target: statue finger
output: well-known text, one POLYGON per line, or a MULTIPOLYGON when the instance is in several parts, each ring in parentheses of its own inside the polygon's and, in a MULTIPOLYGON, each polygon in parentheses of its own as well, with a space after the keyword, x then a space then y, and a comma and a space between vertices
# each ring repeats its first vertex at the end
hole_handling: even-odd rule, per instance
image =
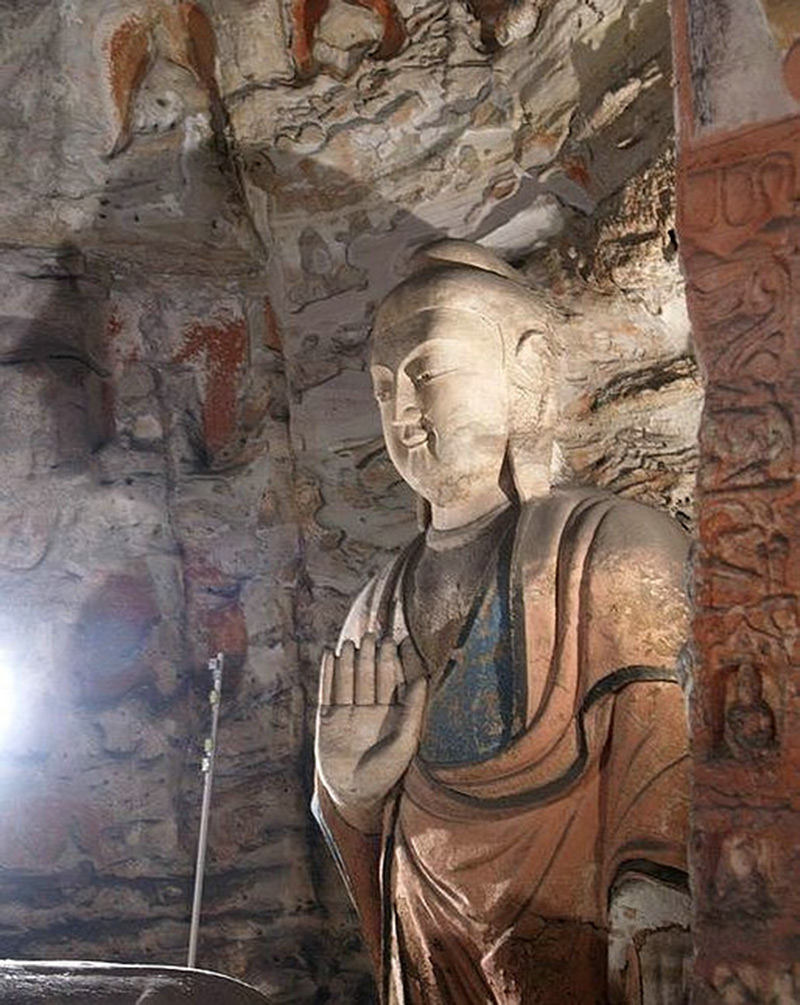
POLYGON ((376 702, 380 705, 388 705, 394 702, 398 688, 403 685, 402 670, 395 643, 390 637, 380 643, 376 665, 376 702))
POLYGON ((333 690, 333 702, 337 705, 352 705, 354 697, 355 651, 355 645, 351 640, 347 640, 342 646, 339 654, 335 661, 335 666, 333 690))
POLYGON ((407 685, 412 684, 419 679, 426 677, 424 665, 421 657, 410 635, 406 636, 401 642, 399 646, 399 655, 403 673, 404 681, 407 685))
POLYGON ((356 655, 355 672, 355 705, 374 705, 376 696, 376 640, 374 634, 370 633, 363 637, 356 655))
POLYGON ((328 707, 332 703, 333 697, 333 685, 335 661, 333 652, 327 647, 323 649, 320 666, 319 695, 318 701, 320 707, 328 707))

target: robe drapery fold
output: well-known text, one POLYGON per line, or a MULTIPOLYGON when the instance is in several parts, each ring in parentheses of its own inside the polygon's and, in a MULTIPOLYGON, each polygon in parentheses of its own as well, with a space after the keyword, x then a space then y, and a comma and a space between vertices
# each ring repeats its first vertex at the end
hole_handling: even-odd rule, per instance
MULTIPOLYGON (((406 1005, 467 1005, 473 1003, 565 1005, 605 1002, 606 931, 609 890, 625 869, 644 871, 673 882, 685 868, 688 802, 686 716, 678 671, 680 651, 689 631, 683 582, 687 542, 679 528, 663 513, 589 489, 562 491, 522 507, 516 526, 508 586, 512 656, 523 688, 524 729, 498 754, 475 763, 438 765, 416 757, 386 807, 381 835, 362 835, 344 822, 324 790, 318 792, 317 810, 356 903, 381 980, 383 1001, 406 1005)), ((408 634, 402 599, 404 570, 417 542, 366 586, 353 605, 340 639, 358 642, 368 632, 401 640, 408 634)))

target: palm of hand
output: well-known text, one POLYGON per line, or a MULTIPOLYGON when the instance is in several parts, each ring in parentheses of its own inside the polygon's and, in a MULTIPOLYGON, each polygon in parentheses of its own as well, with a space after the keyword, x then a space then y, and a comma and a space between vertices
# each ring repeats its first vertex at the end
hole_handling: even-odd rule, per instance
POLYGON ((377 648, 374 636, 367 635, 357 651, 352 642, 345 643, 339 656, 327 651, 323 656, 320 680, 320 697, 316 733, 316 760, 322 783, 346 820, 363 829, 374 829, 386 798, 405 772, 417 748, 425 705, 427 685, 419 659, 409 639, 397 646, 389 639, 377 648))

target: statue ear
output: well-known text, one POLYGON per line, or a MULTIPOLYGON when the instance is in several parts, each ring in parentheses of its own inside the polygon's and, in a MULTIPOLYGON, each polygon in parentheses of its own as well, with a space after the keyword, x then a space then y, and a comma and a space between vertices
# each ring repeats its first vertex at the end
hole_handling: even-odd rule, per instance
POLYGON ((552 332, 548 327, 543 326, 525 330, 517 341, 509 368, 509 397, 510 425, 509 450, 515 485, 523 500, 549 492, 552 478, 553 430, 556 419, 557 371, 552 332))
POLYGON ((512 397, 518 398, 522 396, 527 399, 527 406, 522 405, 526 414, 518 414, 519 420, 528 425, 532 422, 538 425, 543 421, 550 424, 553 420, 553 405, 557 391, 556 362, 551 331, 539 327, 526 330, 517 341, 509 368, 509 381, 512 397))
POLYGON ((552 370, 555 360, 555 339, 552 330, 548 327, 543 326, 526 329, 518 339, 514 350, 515 366, 524 373, 529 373, 533 381, 541 375, 546 380, 546 373, 552 370))

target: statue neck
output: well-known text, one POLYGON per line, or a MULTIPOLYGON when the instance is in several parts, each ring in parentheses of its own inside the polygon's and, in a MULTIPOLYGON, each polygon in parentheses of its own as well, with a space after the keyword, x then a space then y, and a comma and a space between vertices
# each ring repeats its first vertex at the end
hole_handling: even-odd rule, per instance
POLYGON ((456 527, 442 529, 429 525, 425 533, 425 542, 427 550, 439 553, 463 550, 465 545, 473 546, 477 540, 485 538, 491 542, 496 535, 497 527, 506 528, 505 518, 513 504, 506 498, 502 504, 470 523, 456 527))
POLYGON ((465 527, 476 522, 508 505, 509 499, 503 490, 498 486, 493 486, 478 495, 473 495, 462 503, 456 503, 443 506, 431 505, 431 523, 435 530, 448 530, 465 527))

